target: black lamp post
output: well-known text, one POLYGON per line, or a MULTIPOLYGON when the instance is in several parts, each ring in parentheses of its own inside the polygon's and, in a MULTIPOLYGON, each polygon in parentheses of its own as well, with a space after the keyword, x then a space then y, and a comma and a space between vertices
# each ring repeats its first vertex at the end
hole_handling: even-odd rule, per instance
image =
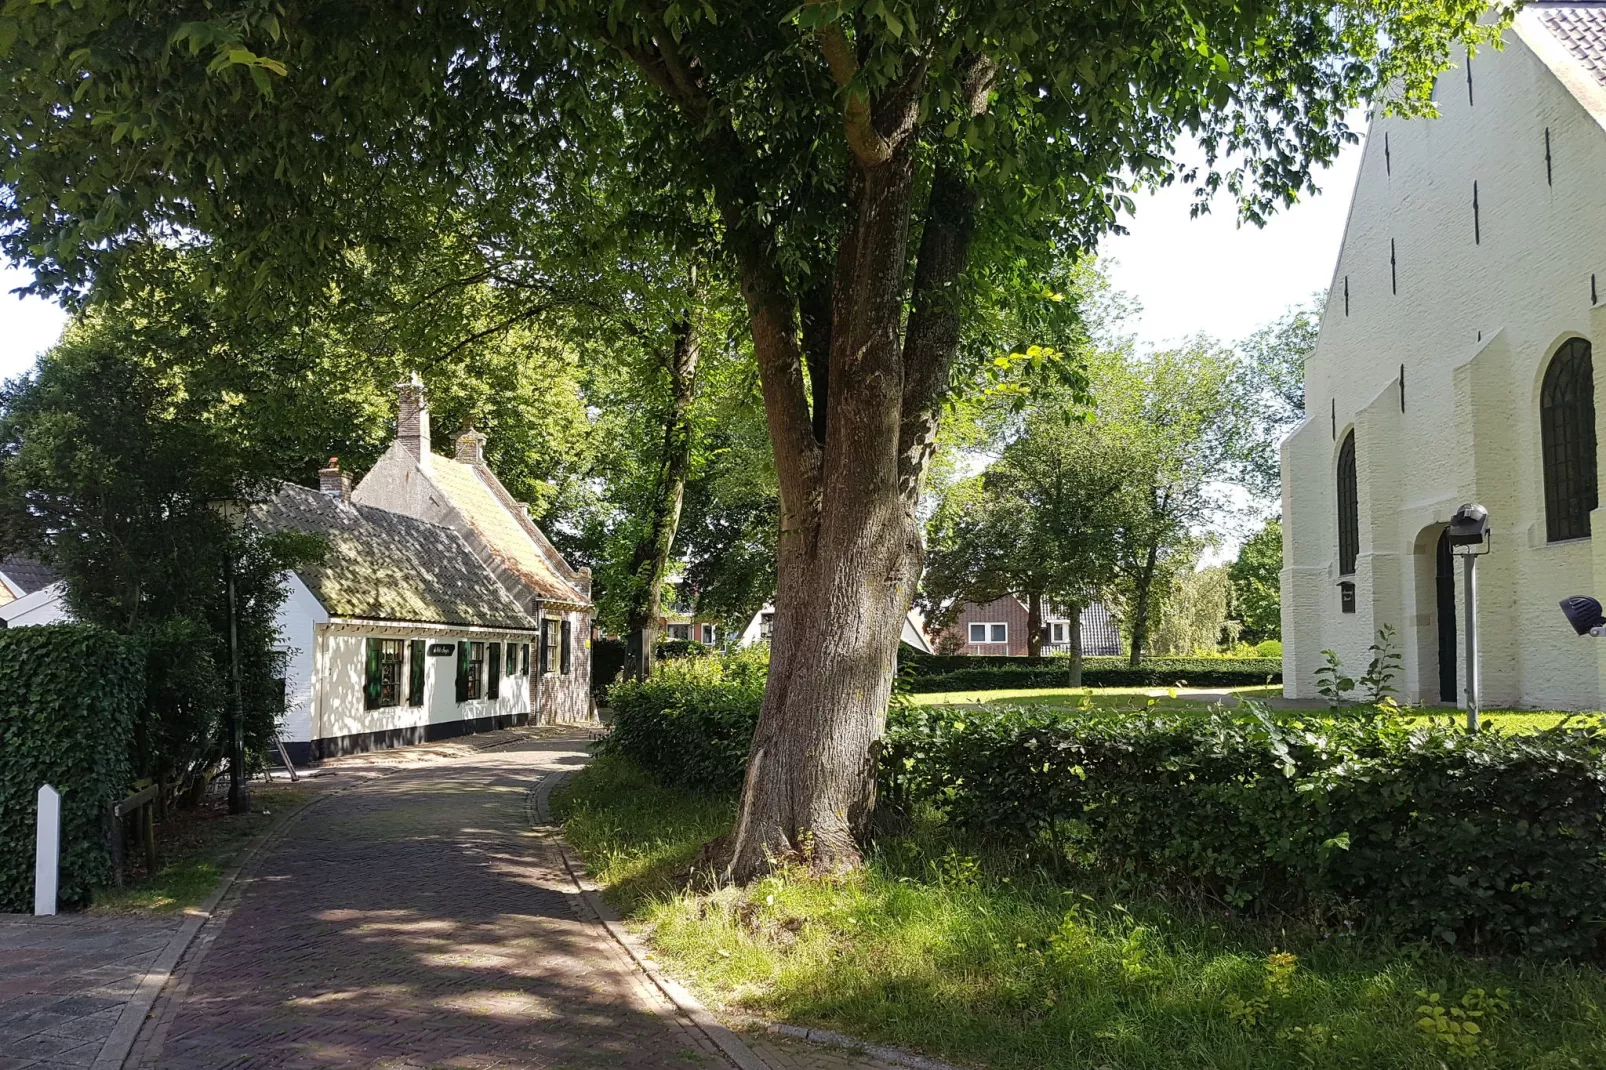
POLYGON ((1466 673, 1467 731, 1472 735, 1479 731, 1480 671, 1478 652, 1476 567, 1476 558, 1490 551, 1492 539, 1487 509, 1480 504, 1468 503, 1458 508, 1448 527, 1447 540, 1453 553, 1462 558, 1466 603, 1466 673))
POLYGON ((234 499, 214 501, 213 506, 229 531, 225 560, 227 594, 232 708, 231 712, 229 809, 231 814, 243 814, 249 810, 249 794, 245 775, 244 718, 237 621, 236 569, 232 541, 236 529, 245 512, 244 503, 234 499))

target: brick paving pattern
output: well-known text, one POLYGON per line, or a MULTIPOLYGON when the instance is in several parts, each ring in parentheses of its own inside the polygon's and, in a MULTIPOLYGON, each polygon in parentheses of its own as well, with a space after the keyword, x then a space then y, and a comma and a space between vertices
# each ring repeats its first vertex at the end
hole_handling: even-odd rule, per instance
POLYGON ((674 1017, 616 947, 579 918, 557 850, 529 827, 527 792, 545 772, 581 763, 581 739, 536 738, 444 763, 400 771, 308 809, 252 867, 192 948, 138 1043, 128 1065, 174 1070, 262 1067, 284 1068, 369 1067, 402 1070, 469 1068, 711 1067, 728 1065, 700 1033, 674 1017))
POLYGON ((154 918, 102 917, 64 915, 53 918, 0 917, 0 1070, 46 1070, 50 1068, 91 1066, 142 978, 183 921, 180 917, 154 918))

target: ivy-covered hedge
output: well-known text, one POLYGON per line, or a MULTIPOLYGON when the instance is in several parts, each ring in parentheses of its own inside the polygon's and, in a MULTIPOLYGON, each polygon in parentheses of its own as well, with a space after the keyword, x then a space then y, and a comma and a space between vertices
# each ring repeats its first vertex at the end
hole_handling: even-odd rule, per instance
MULTIPOLYGON (((1064 657, 1035 658, 995 656, 933 655, 906 652, 899 665, 911 691, 920 693, 1052 687, 1063 687, 1068 685, 1069 659, 1064 657)), ((1251 686, 1282 682, 1282 663, 1276 658, 1145 658, 1135 670, 1121 657, 1092 657, 1084 659, 1082 687, 1169 687, 1181 684, 1196 687, 1251 686)))
POLYGON ((1476 949, 1600 956, 1606 947, 1606 736, 1596 728, 1558 729, 1524 736, 1487 732, 1471 738, 1450 724, 1407 724, 1395 719, 1279 723, 1263 710, 1155 717, 1069 716, 1030 710, 957 712, 951 709, 905 709, 893 721, 884 758, 883 791, 893 800, 934 805, 979 839, 1058 865, 1084 865, 1253 912, 1352 921, 1410 938, 1423 937, 1476 949))
POLYGON ((92 889, 110 878, 109 846, 103 825, 107 807, 128 792, 134 725, 144 694, 144 656, 136 642, 87 625, 51 625, 0 630, 0 911, 27 911, 32 909, 37 796, 41 784, 52 783, 62 795, 62 839, 59 896, 65 906, 87 903, 92 889))

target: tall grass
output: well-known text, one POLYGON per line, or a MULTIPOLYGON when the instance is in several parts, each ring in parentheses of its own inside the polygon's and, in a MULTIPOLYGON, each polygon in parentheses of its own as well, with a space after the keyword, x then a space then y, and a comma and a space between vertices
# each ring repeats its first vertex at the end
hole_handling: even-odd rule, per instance
POLYGON ((827 1027, 954 1060, 1001 1068, 1279 1068, 1606 1067, 1606 977, 1595 966, 1482 959, 1294 924, 1266 926, 1101 885, 1068 886, 1019 869, 927 818, 880 840, 864 872, 835 882, 783 871, 746 888, 687 891, 686 877, 702 843, 729 827, 730 802, 664 790, 620 757, 596 761, 554 800, 568 836, 627 919, 644 928, 664 964, 717 1009, 827 1027), (1443 1022, 1472 1023, 1478 1031, 1448 1031, 1443 1022))

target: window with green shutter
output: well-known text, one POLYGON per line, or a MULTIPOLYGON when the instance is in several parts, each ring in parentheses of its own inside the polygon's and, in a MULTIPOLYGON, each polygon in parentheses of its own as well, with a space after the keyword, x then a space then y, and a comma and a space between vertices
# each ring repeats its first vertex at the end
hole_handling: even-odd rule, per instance
POLYGON ((486 697, 490 699, 498 699, 500 691, 502 645, 498 641, 487 644, 487 686, 486 697))
POLYGON ((426 642, 421 639, 410 640, 408 646, 409 670, 408 707, 420 707, 424 705, 425 685, 425 674, 427 661, 426 642))
POLYGON ((522 666, 521 671, 522 675, 528 676, 530 671, 530 643, 523 643, 521 653, 521 662, 522 666))
POLYGON ((543 619, 541 623, 539 656, 538 661, 538 674, 545 675, 551 671, 551 662, 550 658, 552 626, 556 622, 549 619, 543 619))
POLYGON ((559 656, 560 673, 566 675, 571 672, 572 664, 572 622, 565 618, 561 623, 561 644, 559 656))
POLYGON ((399 705, 404 652, 403 640, 368 638, 366 644, 364 699, 366 709, 390 707, 399 705))
POLYGON ((469 659, 467 685, 467 699, 476 700, 484 697, 485 664, 486 644, 482 642, 470 642, 468 646, 469 650, 469 659))

